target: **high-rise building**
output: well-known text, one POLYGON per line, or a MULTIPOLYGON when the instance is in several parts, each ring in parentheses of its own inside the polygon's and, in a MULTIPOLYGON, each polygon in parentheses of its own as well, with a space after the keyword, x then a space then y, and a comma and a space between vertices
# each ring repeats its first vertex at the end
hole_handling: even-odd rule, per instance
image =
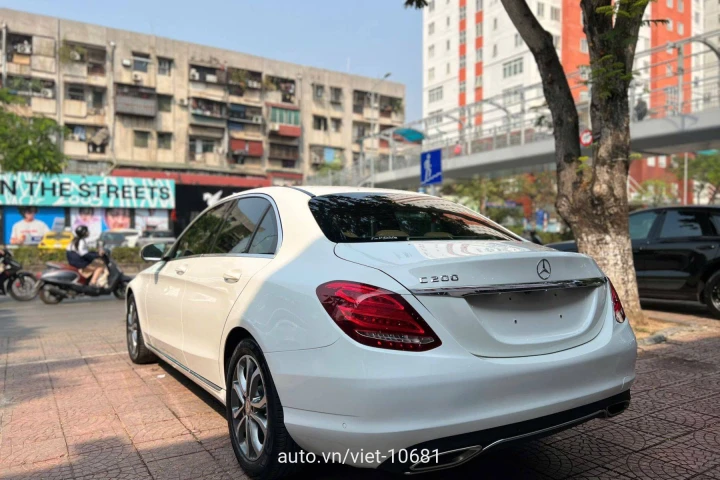
MULTIPOLYGON (((211 195, 222 189, 224 195, 247 188, 281 184, 297 184, 326 163, 351 164, 360 152, 359 138, 404 123, 405 88, 402 84, 263 58, 253 55, 95 25, 0 8, 2 31, 2 85, 26 100, 14 109, 24 115, 43 115, 55 119, 70 131, 62 146, 69 159, 68 173, 96 174, 113 172, 133 176, 173 176, 177 182, 179 203, 187 198, 181 191, 183 185, 205 186, 211 195)), ((366 149, 382 154, 387 145, 376 139, 364 141, 366 149)))
MULTIPOLYGON (((541 79, 533 56, 512 23, 499 0, 431 0, 423 15, 423 117, 434 117, 438 132, 457 128, 457 124, 442 117, 445 112, 483 100, 488 100, 488 105, 476 112, 492 110, 498 112, 498 103, 510 117, 521 111, 526 114, 544 103, 540 86, 541 79), (527 88, 535 85, 539 87, 528 92, 527 88)), ((589 101, 588 80, 588 45, 583 29, 582 14, 578 0, 528 0, 527 4, 543 26, 551 35, 570 82, 576 102, 582 104, 589 101)), ((636 100, 643 98, 650 108, 663 108, 678 98, 678 54, 684 55, 683 100, 685 106, 698 95, 697 80, 701 59, 692 52, 705 47, 687 43, 680 53, 677 47, 638 56, 635 64, 636 74, 633 92, 636 100)), ((702 0, 660 0, 649 4, 644 19, 664 19, 667 23, 641 27, 636 51, 648 51, 662 45, 701 33, 703 29, 702 0)), ((482 124, 483 113, 474 113, 473 125, 482 124)), ((587 121, 581 110, 581 123, 587 121)))

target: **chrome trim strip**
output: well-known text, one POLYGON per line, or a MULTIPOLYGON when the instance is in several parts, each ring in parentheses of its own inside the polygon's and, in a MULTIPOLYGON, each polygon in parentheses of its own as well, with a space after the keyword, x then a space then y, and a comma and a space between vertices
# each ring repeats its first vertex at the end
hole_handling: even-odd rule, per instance
MULTIPOLYGON (((410 467, 409 471, 405 472, 406 475, 411 475, 453 468, 463 464, 471 460, 481 453, 483 450, 482 446, 477 445, 475 446, 467 447, 443 452, 438 454, 438 457, 445 455, 456 453, 459 453, 458 457, 451 462, 441 465, 435 465, 427 467, 421 467, 422 463, 415 463, 410 467)), ((430 455, 431 458, 434 455, 430 455)))
POLYGON ((147 347, 156 354, 171 363, 175 366, 183 373, 191 375, 201 381, 205 384, 211 388, 216 391, 222 391, 221 387, 206 379, 170 356, 153 346, 146 344, 146 348, 147 347))
POLYGON ((601 286, 608 280, 604 277, 582 279, 511 284, 499 284, 483 286, 453 287, 422 288, 410 289, 411 294, 418 296, 442 296, 463 297, 477 295, 538 291, 558 289, 583 288, 593 288, 601 286))
POLYGON ((571 426, 576 424, 582 423, 606 414, 606 410, 598 410, 598 411, 580 418, 535 431, 503 439, 500 439, 483 448, 482 453, 483 453, 494 446, 532 436, 537 435, 571 426))

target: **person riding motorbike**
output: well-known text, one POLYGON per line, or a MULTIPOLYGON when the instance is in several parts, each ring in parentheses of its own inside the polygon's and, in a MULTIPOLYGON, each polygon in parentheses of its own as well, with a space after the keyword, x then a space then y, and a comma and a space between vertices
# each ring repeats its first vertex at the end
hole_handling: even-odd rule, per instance
POLYGON ((105 265, 101 258, 101 252, 90 251, 87 245, 86 239, 89 235, 89 230, 87 226, 81 225, 75 229, 75 237, 67 248, 66 253, 68 263, 72 266, 78 269, 85 278, 91 277, 90 286, 100 286, 100 279, 105 270, 105 265))

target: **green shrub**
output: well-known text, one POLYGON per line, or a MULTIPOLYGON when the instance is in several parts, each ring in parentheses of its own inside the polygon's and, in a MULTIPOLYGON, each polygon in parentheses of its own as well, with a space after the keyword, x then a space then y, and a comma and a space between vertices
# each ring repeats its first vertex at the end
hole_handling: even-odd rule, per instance
POLYGON ((143 265, 148 262, 144 262, 140 256, 140 248, 134 247, 117 247, 112 250, 112 258, 119 264, 124 265, 128 265, 132 264, 143 265))
MULTIPOLYGON (((66 251, 63 249, 42 249, 32 246, 21 246, 11 250, 14 258, 26 267, 43 265, 47 262, 66 262, 66 251)), ((119 265, 130 265, 145 266, 148 264, 142 260, 140 256, 140 248, 122 247, 118 247, 112 250, 112 257, 119 265)))

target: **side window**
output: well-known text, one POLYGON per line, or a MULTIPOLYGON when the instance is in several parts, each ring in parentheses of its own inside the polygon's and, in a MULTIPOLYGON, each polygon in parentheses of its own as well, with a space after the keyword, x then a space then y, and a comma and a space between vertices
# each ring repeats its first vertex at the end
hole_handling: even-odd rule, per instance
POLYGON ((254 232, 256 229, 267 209, 271 207, 269 202, 262 198, 247 198, 240 199, 230 208, 225 222, 219 234, 211 253, 219 254, 230 253, 246 253, 254 232))
POLYGON ((670 210, 666 213, 660 236, 662 239, 685 238, 708 236, 713 235, 706 213, 694 211, 670 210))
POLYGON ((190 227, 181 237, 178 241, 174 254, 175 258, 204 254, 211 250, 212 244, 216 233, 220 227, 223 221, 225 212, 228 206, 227 202, 213 208, 205 213, 193 223, 190 227))
POLYGON ((278 237, 278 229, 274 210, 270 207, 262 221, 258 227, 252 240, 248 253, 253 254, 274 254, 276 249, 278 237))
POLYGON ((653 211, 649 211, 630 215, 629 220, 629 226, 630 238, 634 240, 643 240, 648 238, 651 229, 659 213, 653 211))

